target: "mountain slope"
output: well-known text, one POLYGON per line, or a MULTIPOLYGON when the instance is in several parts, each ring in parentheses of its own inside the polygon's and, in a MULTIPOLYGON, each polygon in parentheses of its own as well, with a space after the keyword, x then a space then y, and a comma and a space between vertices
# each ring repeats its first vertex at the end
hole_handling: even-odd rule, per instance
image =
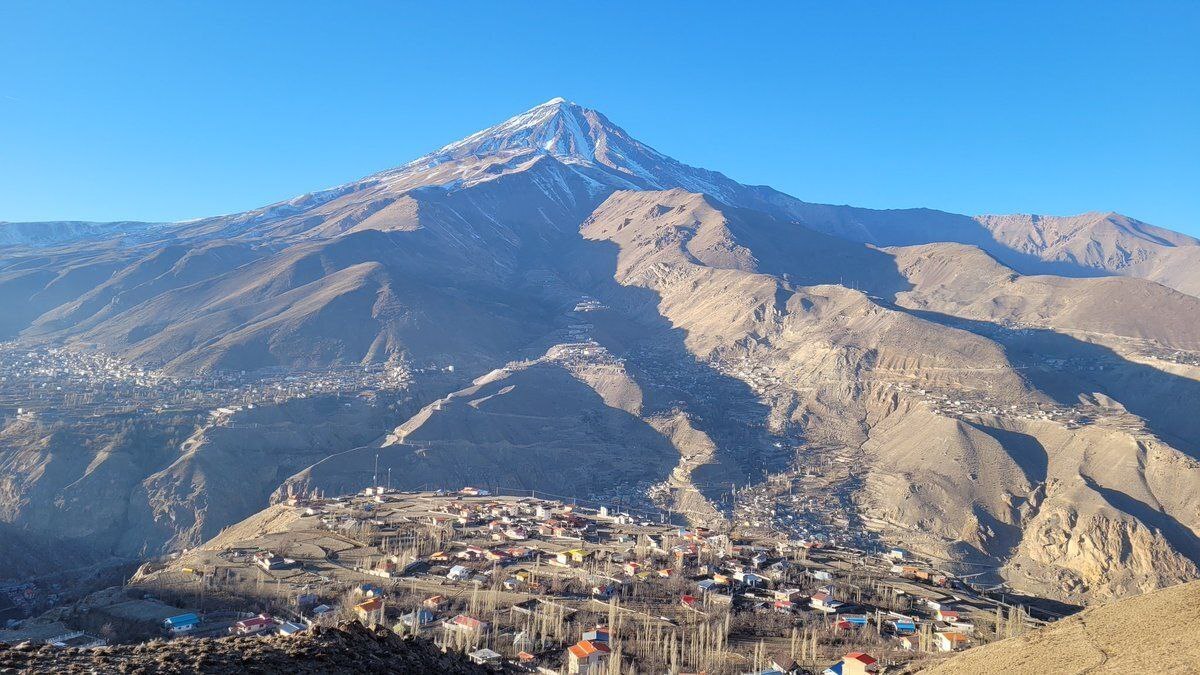
MULTIPOLYGON (((1102 596, 1145 590, 1195 576, 1197 518, 1187 487, 1200 481, 1194 445, 1200 433, 1180 406, 1194 397, 1196 382, 1112 357, 1103 379, 1067 367, 1042 376, 1039 357, 1048 351, 1096 365, 1085 342, 1076 344, 1053 330, 1090 330, 1158 340, 1193 347, 1187 327, 1200 310, 1195 299, 1134 279, 1081 280, 1017 276, 976 249, 948 246, 898 251, 895 259, 850 258, 832 268, 847 274, 844 283, 862 284, 890 263, 911 288, 883 306, 840 286, 791 287, 781 275, 763 274, 771 249, 789 253, 778 244, 747 249, 739 212, 681 192, 616 192, 583 225, 584 237, 617 243, 616 281, 654 290, 660 313, 685 333, 688 351, 733 373, 746 368, 770 373, 776 384, 756 388, 771 428, 801 428, 808 448, 798 456, 803 464, 819 464, 823 448, 861 448, 859 506, 885 532, 941 559, 995 563, 999 574, 1022 587, 1053 595, 1102 596), (1151 328, 1106 310, 1128 289, 1133 307, 1155 292, 1160 311, 1173 306, 1182 323, 1151 328), (998 316, 976 314, 943 298, 962 294, 986 308, 996 308, 1007 284, 1063 286, 1058 293, 1023 291, 1030 301, 998 316), (1082 428, 1031 416, 1029 409, 1080 406, 1075 415, 1094 414, 1099 423, 1082 428), (1005 331, 1005 322, 1035 318, 1052 331, 1005 331), (1144 417, 1139 434, 1129 434, 1121 402, 1144 417), (1108 390, 1104 411, 1095 404, 1080 405, 1079 396, 1108 390), (946 393, 968 404, 948 411, 935 401, 946 393), (1174 447, 1151 434, 1185 440, 1174 447), (1078 376, 1078 394, 1062 390, 1078 376), (958 318, 979 316, 976 326, 958 318), (1076 303, 1063 311, 1063 297, 1076 303), (1120 460, 1140 456, 1138 465, 1120 460)), ((819 274, 823 263, 839 257, 818 246, 804 261, 807 272, 819 274)))
POLYGON ((1200 673, 1200 643, 1195 638, 1192 626, 1200 619, 1200 583, 1190 583, 1088 609, 1029 634, 974 648, 919 672, 930 675, 946 675, 962 673, 1021 675, 1048 672, 1079 675, 1140 672, 1151 669, 1157 672, 1200 673))
POLYGON ((423 373, 397 406, 329 411, 283 404, 237 415, 232 428, 164 416, 134 437, 97 429, 94 419, 45 430, 17 421, 0 434, 0 512, 4 520, 125 553, 187 547, 266 505, 282 484, 357 491, 375 478, 376 457, 398 485, 494 483, 642 500, 647 487, 698 521, 720 523, 731 487, 790 470, 825 471, 842 510, 837 530, 815 522, 814 531, 870 542, 900 540, 955 569, 990 572, 992 580, 1079 602, 1138 592, 1196 576, 1200 522, 1200 422, 1188 407, 1200 397, 1200 300, 1146 280, 1106 275, 1116 250, 1150 262, 1160 250, 1190 250, 1188 239, 1114 217, 1067 222, 979 219, 925 209, 883 211, 813 204, 677 162, 636 140, 596 111, 556 99, 393 170, 252 211, 142 230, 126 236, 4 247, 0 256, 0 296, 18 309, 0 319, 0 329, 24 343, 103 351, 176 374, 277 370, 295 374, 352 364, 393 363, 423 373), (1094 239, 1107 245, 1091 259, 1074 251, 1094 239))
POLYGON ((1196 265, 1200 262, 1200 240, 1168 230, 1150 225, 1116 213, 1088 213, 1069 217, 1029 215, 981 216, 976 219, 991 232, 996 241, 1012 250, 1031 255, 1045 261, 1067 263, 1089 270, 1145 278, 1193 295, 1200 293, 1200 273, 1196 265))

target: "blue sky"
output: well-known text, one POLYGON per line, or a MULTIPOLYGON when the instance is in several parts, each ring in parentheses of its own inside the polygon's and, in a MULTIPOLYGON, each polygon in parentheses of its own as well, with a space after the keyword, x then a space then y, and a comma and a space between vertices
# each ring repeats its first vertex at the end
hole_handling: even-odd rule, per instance
POLYGON ((735 10, 732 3, 517 3, 17 2, 0 3, 0 220, 91 219, 176 220, 244 210, 392 167, 558 95, 601 110, 637 138, 685 162, 721 171, 742 182, 768 184, 806 200, 880 207, 925 206, 966 213, 1119 211, 1155 224, 1200 234, 1200 2, 1055 3, 782 3, 735 10))

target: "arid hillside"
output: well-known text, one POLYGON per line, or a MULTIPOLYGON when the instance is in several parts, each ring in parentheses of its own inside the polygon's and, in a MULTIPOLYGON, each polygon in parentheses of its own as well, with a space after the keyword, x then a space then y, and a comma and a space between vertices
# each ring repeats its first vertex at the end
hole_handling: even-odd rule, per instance
POLYGON ((16 309, 0 317, 0 330, 15 360, 34 354, 108 354, 124 381, 105 381, 88 395, 55 394, 63 377, 86 380, 92 367, 36 366, 0 386, 0 519, 38 536, 72 540, 103 555, 143 556, 193 546, 294 491, 348 492, 388 479, 395 487, 457 487, 472 483, 674 507, 700 523, 729 524, 739 491, 769 478, 822 477, 840 533, 793 517, 791 536, 849 536, 865 546, 899 542, 985 581, 1078 603, 1128 595, 1195 578, 1200 572, 1200 417, 1200 305, 1193 266, 1177 262, 1199 248, 1192 239, 1112 214, 1068 218, 970 217, 926 209, 877 210, 815 204, 677 162, 635 139, 598 112, 556 99, 394 169, 248 212, 181 223, 121 227, 0 225, 0 301, 16 309), (102 403, 127 380, 137 380, 137 403, 115 412, 102 403), (335 379, 350 383, 333 395, 311 396, 306 386, 335 379), (373 370, 407 374, 384 390, 361 374, 373 370), (228 385, 231 401, 192 395, 228 385), (30 399, 55 402, 24 412, 30 399))
POLYGON ((1029 675, 1051 671, 1065 675, 1135 673, 1149 669, 1155 672, 1184 674, 1200 672, 1200 642, 1195 637, 1194 626, 1200 619, 1200 583, 1190 583, 1092 608, 1027 635, 1005 640, 970 650, 920 672, 927 675, 970 673, 982 675, 1029 675))

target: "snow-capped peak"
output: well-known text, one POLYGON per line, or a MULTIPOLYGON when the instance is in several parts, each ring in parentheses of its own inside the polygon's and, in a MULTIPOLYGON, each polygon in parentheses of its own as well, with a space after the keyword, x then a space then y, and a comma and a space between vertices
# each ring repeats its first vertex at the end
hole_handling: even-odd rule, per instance
POLYGON ((527 150, 544 151, 566 160, 591 161, 595 159, 596 143, 606 132, 596 119, 596 113, 558 97, 498 124, 443 147, 422 160, 432 160, 439 163, 452 159, 527 150))
POLYGON ((690 191, 707 193, 719 199, 726 198, 735 184, 717 173, 684 165, 634 139, 599 112, 560 97, 556 97, 507 120, 443 147, 398 169, 379 176, 390 183, 410 184, 414 173, 434 174, 438 183, 470 184, 528 166, 540 156, 549 156, 588 174, 590 178, 620 189, 665 189, 681 187, 690 191), (510 168, 497 170, 497 163, 510 168))

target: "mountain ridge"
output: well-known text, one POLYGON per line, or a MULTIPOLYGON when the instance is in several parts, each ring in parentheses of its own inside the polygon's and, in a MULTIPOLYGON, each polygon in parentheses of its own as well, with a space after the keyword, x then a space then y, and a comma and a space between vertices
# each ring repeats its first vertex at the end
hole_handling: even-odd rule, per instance
MULTIPOLYGON (((1200 299, 1146 280, 1110 274, 1044 246, 1004 245, 980 219, 927 209, 880 211, 809 203, 666 158, 586 107, 554 100, 396 169, 255 210, 146 231, 147 237, 90 239, 47 247, 7 247, 0 259, 0 297, 20 310, 0 318, 0 331, 20 344, 110 354, 178 378, 387 365, 421 373, 400 407, 325 412, 325 446, 305 440, 307 419, 283 403, 233 417, 247 420, 235 435, 207 423, 176 447, 149 449, 96 433, 97 442, 63 451, 71 436, 44 432, 19 419, 0 432, 0 511, 9 522, 47 529, 70 522, 76 536, 122 552, 190 547, 254 512, 286 485, 334 492, 361 488, 379 466, 393 471, 398 484, 453 485, 489 471, 520 487, 544 489, 567 475, 580 496, 604 497, 616 485, 643 495, 650 489, 703 522, 732 524, 720 503, 729 488, 805 467, 826 470, 855 537, 905 542, 951 564, 985 565, 999 582, 1074 601, 1120 596, 1187 579, 1197 574, 1191 536, 1200 531, 1200 508, 1189 487, 1200 479, 1200 424, 1186 408, 1198 396, 1200 299), (127 529, 117 537, 82 509, 83 495, 127 529), (603 469, 586 470, 588 455, 604 458, 603 469)), ((1076 244, 1100 232, 1147 232, 1150 253, 1170 237, 1108 215, 1075 223, 1076 244)), ((985 221, 1010 234, 1021 227, 985 221)))

